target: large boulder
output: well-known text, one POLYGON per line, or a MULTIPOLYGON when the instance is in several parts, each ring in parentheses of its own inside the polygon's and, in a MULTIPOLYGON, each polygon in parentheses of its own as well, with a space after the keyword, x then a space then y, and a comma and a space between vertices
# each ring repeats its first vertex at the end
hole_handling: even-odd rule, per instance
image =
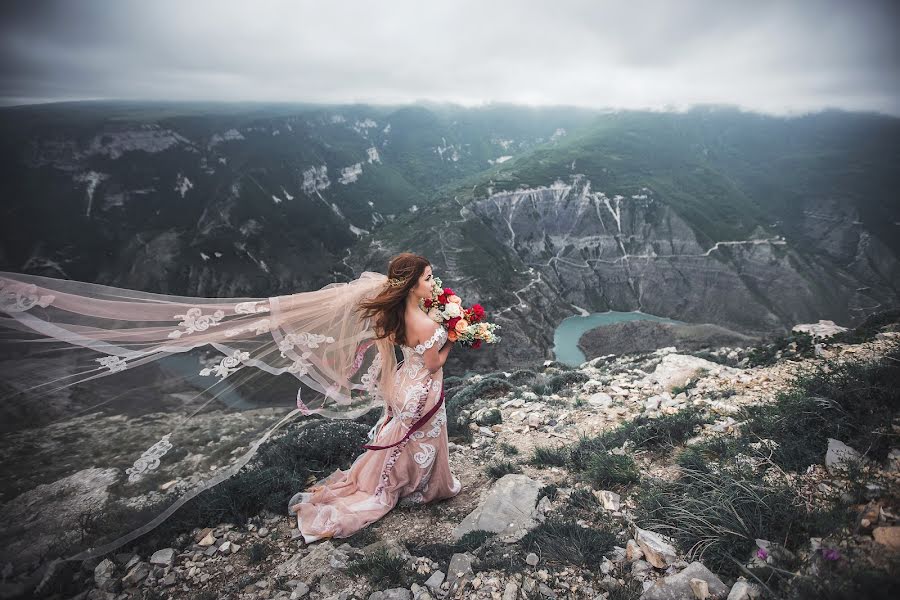
POLYGON ((4 504, 0 509, 0 520, 6 525, 0 535, 0 562, 12 564, 16 572, 33 565, 54 549, 80 543, 82 534, 80 522, 86 515, 101 513, 109 498, 108 489, 117 483, 120 477, 119 468, 89 468, 48 484, 39 485, 4 504))
POLYGON ((696 598, 694 588, 704 587, 708 591, 707 600, 725 600, 731 590, 716 575, 711 572, 700 562, 693 562, 685 569, 679 573, 658 580, 641 595, 640 600, 692 600, 696 598), (692 584, 692 580, 700 580, 706 586, 698 585, 696 581, 692 584))
POLYGON ((483 500, 452 532, 453 539, 457 541, 467 533, 477 530, 491 531, 509 540, 521 538, 528 530, 537 526, 540 517, 536 509, 537 497, 542 483, 522 474, 507 474, 496 481, 483 500))
POLYGON ((836 439, 828 438, 828 446, 825 459, 826 467, 829 473, 836 474, 846 470, 852 463, 861 461, 862 458, 859 452, 836 439))
POLYGON ((635 540, 642 551, 647 561, 657 568, 665 568, 677 561, 676 549, 669 543, 659 534, 655 532, 635 527, 635 540))
POLYGON ((674 386, 681 386, 701 370, 705 370, 708 374, 724 376, 737 374, 739 370, 697 357, 680 354, 666 354, 648 378, 670 391, 674 386))
POLYGON ((449 585, 447 597, 456 597, 461 590, 465 589, 468 583, 473 579, 474 575, 473 568, 473 556, 467 553, 454 553, 451 558, 446 580, 449 585))
POLYGON ((793 332, 802 332, 807 333, 816 338, 824 338, 842 332, 847 331, 847 328, 837 325, 833 321, 820 319, 817 323, 805 324, 797 324, 792 329, 793 332))
POLYGON ((297 553, 275 569, 276 576, 289 577, 299 579, 311 586, 318 584, 318 591, 323 594, 332 594, 352 583, 352 580, 344 571, 348 565, 350 558, 347 552, 340 548, 335 548, 330 539, 314 544, 308 554, 297 553))

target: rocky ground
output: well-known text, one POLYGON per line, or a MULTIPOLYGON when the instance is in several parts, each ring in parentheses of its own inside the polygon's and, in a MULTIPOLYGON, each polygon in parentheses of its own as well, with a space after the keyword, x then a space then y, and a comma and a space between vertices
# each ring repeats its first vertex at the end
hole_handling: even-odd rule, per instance
MULTIPOLYGON (((876 359, 900 341, 900 333, 887 329, 865 343, 818 343, 808 355, 780 349, 771 366, 747 367, 750 348, 709 349, 702 358, 669 347, 646 353, 600 356, 571 371, 552 363, 544 364, 539 385, 520 385, 521 372, 477 376, 458 385, 470 385, 491 377, 511 383, 482 394, 458 413, 471 437, 451 436, 451 464, 464 489, 453 499, 423 507, 401 506, 353 537, 303 544, 292 517, 264 512, 242 523, 222 523, 188 532, 149 552, 123 550, 100 560, 87 561, 64 577, 84 583, 78 595, 52 593, 60 575, 49 572, 38 590, 27 590, 8 568, 4 573, 5 597, 34 593, 46 597, 122 600, 129 598, 332 599, 402 599, 477 598, 511 600, 519 598, 658 599, 695 598, 751 599, 764 596, 768 590, 751 577, 715 574, 697 553, 685 553, 676 542, 638 520, 633 486, 626 484, 597 489, 562 461, 532 459, 538 451, 567 447, 637 419, 656 419, 694 409, 706 415, 680 447, 738 431, 743 408, 769 403, 800 373, 811 372, 824 361, 855 361, 876 359), (575 547, 598 526, 610 535, 604 551, 568 560, 567 548, 529 532, 551 532, 555 514, 570 514, 582 530, 565 534, 575 547), (378 570, 401 571, 403 576, 372 577, 378 570)), ((877 465, 880 502, 859 517, 867 521, 855 530, 853 543, 889 557, 900 551, 900 529, 895 506, 882 498, 896 498, 900 451, 892 451, 887 462, 877 465)), ((652 452, 624 443, 609 454, 632 457, 642 479, 676 480, 675 448, 652 452)), ((813 491, 841 486, 840 464, 856 452, 835 440, 820 462, 799 475, 813 491)), ((752 560, 769 561, 783 551, 776 540, 759 539, 752 560)), ((821 554, 822 540, 810 539, 811 546, 821 554)))

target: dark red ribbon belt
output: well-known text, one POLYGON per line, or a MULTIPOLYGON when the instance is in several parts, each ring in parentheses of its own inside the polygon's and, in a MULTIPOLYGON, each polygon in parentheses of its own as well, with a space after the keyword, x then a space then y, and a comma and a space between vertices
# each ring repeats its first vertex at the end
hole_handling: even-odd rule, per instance
POLYGON ((443 380, 441 386, 440 399, 425 415, 418 419, 400 440, 390 445, 380 446, 364 444, 363 447, 368 450, 380 450, 390 448, 398 445, 408 439, 412 433, 413 433, 428 421, 436 412, 440 408, 444 401, 444 391, 443 380))

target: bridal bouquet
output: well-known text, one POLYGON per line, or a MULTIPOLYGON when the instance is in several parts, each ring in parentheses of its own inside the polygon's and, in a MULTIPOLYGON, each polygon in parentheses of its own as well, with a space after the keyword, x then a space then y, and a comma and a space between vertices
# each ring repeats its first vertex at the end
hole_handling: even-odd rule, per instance
POLYGON ((501 326, 483 321, 486 313, 480 304, 475 304, 469 308, 463 307, 461 298, 453 293, 453 289, 443 287, 440 278, 434 277, 433 281, 432 298, 423 300, 421 307, 427 312, 430 318, 448 330, 448 339, 473 348, 479 348, 484 343, 497 343, 501 338, 493 333, 501 326))

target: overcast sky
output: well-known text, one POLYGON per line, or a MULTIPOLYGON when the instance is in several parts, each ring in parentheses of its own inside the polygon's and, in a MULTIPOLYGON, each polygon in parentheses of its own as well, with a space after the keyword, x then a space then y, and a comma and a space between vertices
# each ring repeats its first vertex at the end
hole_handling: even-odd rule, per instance
POLYGON ((896 2, 873 0, 792 0, 528 1, 418 1, 140 0, 4 0, 0 4, 3 62, 0 66, 0 102, 5 105, 79 99, 241 100, 395 104, 425 99, 472 105, 493 102, 682 110, 694 103, 724 103, 773 114, 795 114, 831 107, 882 112, 900 116, 900 48, 896 2))

